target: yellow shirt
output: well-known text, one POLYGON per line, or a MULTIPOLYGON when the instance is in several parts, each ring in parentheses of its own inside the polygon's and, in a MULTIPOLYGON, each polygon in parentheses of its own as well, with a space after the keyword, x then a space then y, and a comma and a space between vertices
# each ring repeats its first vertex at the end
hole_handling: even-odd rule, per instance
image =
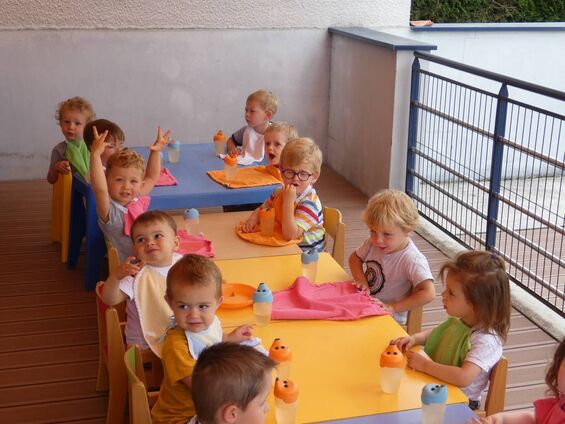
POLYGON ((162 383, 159 397, 151 412, 152 416, 153 424, 161 424, 186 423, 191 417, 195 415, 195 411, 191 392, 182 381, 182 379, 192 375, 196 361, 189 353, 187 340, 184 331, 179 328, 168 330, 164 343, 162 351, 162 360, 164 372, 164 378, 162 383))

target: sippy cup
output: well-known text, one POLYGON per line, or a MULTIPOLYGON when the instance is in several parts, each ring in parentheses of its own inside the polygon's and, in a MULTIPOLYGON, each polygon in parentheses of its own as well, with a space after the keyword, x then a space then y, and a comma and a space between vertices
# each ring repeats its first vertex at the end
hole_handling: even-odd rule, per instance
POLYGON ((213 137, 215 152, 218 155, 225 153, 226 146, 225 137, 225 136, 222 130, 219 130, 213 137))
POLYGON ((447 388, 445 384, 428 384, 423 387, 421 394, 422 408, 422 424, 442 424, 444 419, 445 407, 447 399, 447 388))
POLYGON ((271 316, 273 297, 272 293, 268 286, 265 283, 261 282, 258 286, 256 290, 253 295, 253 310, 255 317, 256 322, 258 326, 264 326, 269 324, 271 316))
POLYGON ((184 218, 185 228, 188 234, 194 235, 198 235, 199 219, 199 214, 198 210, 194 208, 184 210, 184 218))
POLYGON ((381 389, 386 393, 392 394, 398 391, 402 377, 403 377, 405 364, 405 357, 396 345, 390 345, 381 353, 380 364, 381 369, 380 380, 381 389))
POLYGON ((224 159, 225 165, 224 170, 226 179, 229 181, 235 180, 237 175, 237 156, 233 157, 228 155, 226 155, 224 159))
POLYGON ((259 215, 261 235, 266 236, 272 236, 274 232, 275 214, 275 208, 266 209, 262 208, 259 211, 259 215))
POLYGON ((170 163, 175 163, 179 161, 180 157, 180 141, 178 140, 174 140, 168 147, 168 159, 170 163))
POLYGON ((275 382, 274 390, 275 402, 275 415, 277 424, 294 424, 296 416, 298 393, 298 385, 291 380, 284 380, 277 378, 275 382))
POLYGON ((290 348, 282 342, 280 338, 276 338, 273 342, 269 350, 269 357, 277 362, 278 362, 277 369, 278 376, 282 380, 286 380, 290 377, 290 373, 292 358, 292 353, 290 348))
POLYGON ((315 282, 317 270, 318 256, 318 252, 315 248, 309 251, 311 252, 303 252, 301 256, 302 268, 302 275, 307 278, 313 283, 315 282))

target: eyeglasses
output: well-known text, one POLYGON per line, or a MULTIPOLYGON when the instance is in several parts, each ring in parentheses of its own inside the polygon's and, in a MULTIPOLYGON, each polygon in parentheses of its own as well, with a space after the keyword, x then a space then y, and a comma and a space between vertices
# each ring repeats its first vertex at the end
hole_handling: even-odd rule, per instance
POLYGON ((283 177, 289 180, 293 180, 296 175, 300 181, 307 181, 313 174, 314 173, 309 173, 305 171, 301 171, 297 172, 291 169, 282 169, 281 167, 281 173, 283 177))

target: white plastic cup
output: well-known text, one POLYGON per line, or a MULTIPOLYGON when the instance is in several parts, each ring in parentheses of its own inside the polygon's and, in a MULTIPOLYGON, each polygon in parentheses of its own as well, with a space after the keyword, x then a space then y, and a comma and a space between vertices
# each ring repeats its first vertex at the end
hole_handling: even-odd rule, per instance
POLYGON ((168 159, 170 163, 177 163, 180 159, 180 141, 176 139, 173 143, 169 144, 168 149, 168 159))

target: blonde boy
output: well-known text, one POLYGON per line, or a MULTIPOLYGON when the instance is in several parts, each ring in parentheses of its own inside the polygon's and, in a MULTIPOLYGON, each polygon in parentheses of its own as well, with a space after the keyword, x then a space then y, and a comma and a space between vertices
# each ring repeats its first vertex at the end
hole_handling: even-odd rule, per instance
POLYGON ((238 148, 241 148, 241 153, 238 159, 238 163, 248 165, 254 162, 259 162, 263 160, 264 156, 264 140, 263 136, 270 123, 271 118, 277 113, 278 101, 276 97, 272 92, 265 90, 258 90, 249 95, 246 102, 245 113, 246 126, 233 133, 227 142, 228 153, 233 156, 237 154, 238 148))
POLYGON ((105 236, 118 251, 121 263, 132 254, 132 242, 129 236, 130 229, 125 227, 125 216, 128 212, 128 207, 137 202, 140 210, 147 210, 149 203, 148 195, 158 178, 160 171, 160 152, 167 143, 168 131, 164 136, 159 127, 157 139, 150 148, 151 152, 148 161, 148 173, 144 179, 145 165, 143 157, 132 150, 126 149, 116 152, 108 158, 105 170, 102 161, 102 157, 106 149, 110 147, 110 143, 106 142, 106 138, 109 134, 108 129, 99 135, 97 129, 93 126, 94 138, 91 146, 90 165, 90 173, 91 183, 95 198, 99 225, 105 236))
POLYGON ((192 379, 193 390, 192 394, 197 415, 188 424, 263 424, 269 408, 267 401, 272 384, 271 372, 277 363, 251 347, 233 343, 223 342, 205 349, 199 357, 195 367, 192 379))
MULTIPOLYGON (((284 186, 273 193, 260 208, 275 208, 277 221, 281 225, 282 235, 287 240, 303 238, 299 245, 304 250, 316 249, 323 252, 325 245, 325 232, 323 226, 323 209, 319 198, 313 186, 319 177, 321 171, 322 157, 322 152, 311 138, 298 138, 288 142, 281 153, 280 170, 283 180, 284 186)), ((241 228, 245 232, 252 232, 257 231, 259 220, 259 209, 256 209, 241 228)))
POLYGON ((270 165, 278 167, 279 165, 281 153, 288 141, 298 138, 298 134, 294 126, 288 122, 274 122, 266 129, 264 135, 265 151, 265 155, 270 165))
POLYGON ((370 236, 348 259, 353 278, 360 287, 368 288, 371 295, 381 301, 399 323, 405 324, 408 311, 432 301, 435 296, 432 274, 426 259, 409 237, 419 218, 418 211, 411 199, 403 192, 395 190, 383 190, 372 197, 369 201, 364 213, 364 220, 370 230, 370 236))
POLYGON ((57 120, 64 136, 65 140, 57 144, 52 150, 50 166, 47 175, 47 179, 49 183, 54 184, 57 180, 59 174, 66 174, 71 172, 71 167, 85 177, 89 165, 88 152, 83 140, 83 133, 85 125, 96 116, 91 104, 83 98, 77 96, 59 103, 56 115, 57 120))
POLYGON ((224 341, 240 342, 251 339, 251 325, 242 325, 228 334, 224 334, 220 322, 215 313, 222 301, 222 278, 220 270, 210 259, 194 254, 188 254, 178 261, 169 271, 167 278, 166 300, 173 311, 176 326, 167 332, 162 351, 162 360, 164 372, 159 398, 152 410, 153 424, 168 423, 185 423, 195 414, 192 396, 192 375, 196 361, 204 349, 210 345, 224 341))

